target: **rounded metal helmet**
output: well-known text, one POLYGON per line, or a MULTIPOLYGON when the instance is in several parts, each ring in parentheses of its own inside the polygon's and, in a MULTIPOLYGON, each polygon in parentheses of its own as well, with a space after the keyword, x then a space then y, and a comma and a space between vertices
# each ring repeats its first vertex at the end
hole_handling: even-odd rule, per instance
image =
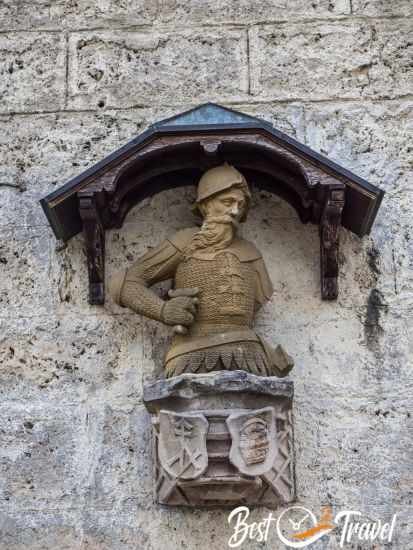
MULTIPOLYGON (((245 194, 248 205, 250 203, 251 196, 246 179, 236 168, 226 163, 222 165, 210 169, 204 173, 199 182, 197 192, 197 197, 195 205, 195 209, 198 210, 199 204, 206 199, 231 188, 237 186, 241 188, 245 194)), ((245 221, 245 215, 244 218, 240 221, 245 221)))

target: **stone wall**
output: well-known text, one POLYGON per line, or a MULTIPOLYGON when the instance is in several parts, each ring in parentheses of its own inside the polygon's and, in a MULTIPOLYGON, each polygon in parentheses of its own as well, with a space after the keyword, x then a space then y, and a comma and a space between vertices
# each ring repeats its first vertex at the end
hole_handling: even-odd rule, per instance
MULTIPOLYGON (((297 500, 318 514, 321 504, 332 504, 335 510, 354 509, 373 519, 389 520, 394 513, 399 513, 392 548, 406 550, 412 545, 412 425, 413 279, 412 82, 413 3, 409 0, 230 0, 0 0, 0 362, 0 550, 92 550, 225 549, 231 532, 225 511, 174 510, 153 505, 148 416, 142 403, 142 383, 158 373, 169 330, 108 303, 104 308, 88 306, 86 266, 81 235, 73 239, 66 248, 58 247, 37 200, 141 132, 148 124, 209 100, 258 116, 387 191, 371 236, 361 240, 343 230, 339 300, 330 304, 319 300, 318 228, 301 225, 294 211, 281 200, 256 191, 245 234, 263 250, 276 292, 258 317, 257 330, 274 343, 281 342, 294 357, 297 500)), ((193 197, 193 188, 159 194, 131 212, 122 230, 108 232, 107 275, 128 264, 171 231, 192 223, 189 207, 193 197)), ((242 547, 254 550, 283 548, 273 529, 266 544, 251 542, 242 547)), ((338 534, 320 540, 313 548, 338 549, 338 534)), ((345 548, 374 548, 371 544, 352 543, 345 548)), ((256 509, 251 516, 258 520, 268 512, 256 509)))

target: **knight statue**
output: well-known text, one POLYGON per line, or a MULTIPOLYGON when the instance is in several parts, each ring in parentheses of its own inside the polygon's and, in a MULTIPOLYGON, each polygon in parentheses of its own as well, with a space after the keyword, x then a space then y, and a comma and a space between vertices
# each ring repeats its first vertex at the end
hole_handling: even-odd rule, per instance
POLYGON ((293 367, 293 361, 280 345, 273 348, 253 331, 254 314, 272 296, 273 288, 262 255, 256 247, 238 234, 238 225, 246 220, 251 198, 246 178, 233 166, 223 164, 204 173, 199 182, 194 208, 203 218, 202 226, 180 230, 143 256, 125 271, 116 275, 111 283, 111 293, 115 302, 138 313, 173 327, 173 340, 164 362, 166 379, 185 373, 202 373, 225 370, 243 370, 259 376, 286 376, 293 367), (162 300, 149 286, 168 279, 173 279, 173 288, 168 292, 169 300, 162 300))

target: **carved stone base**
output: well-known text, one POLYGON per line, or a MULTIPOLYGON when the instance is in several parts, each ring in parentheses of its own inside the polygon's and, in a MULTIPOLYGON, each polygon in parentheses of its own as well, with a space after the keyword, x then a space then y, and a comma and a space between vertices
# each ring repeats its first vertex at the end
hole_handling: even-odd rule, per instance
POLYGON ((185 374, 146 385, 144 389, 144 402, 152 417, 153 431, 153 453, 156 500, 161 504, 199 507, 211 506, 264 505, 271 508, 293 501, 295 496, 294 477, 292 408, 293 382, 273 377, 259 377, 243 371, 223 371, 207 374, 185 374))

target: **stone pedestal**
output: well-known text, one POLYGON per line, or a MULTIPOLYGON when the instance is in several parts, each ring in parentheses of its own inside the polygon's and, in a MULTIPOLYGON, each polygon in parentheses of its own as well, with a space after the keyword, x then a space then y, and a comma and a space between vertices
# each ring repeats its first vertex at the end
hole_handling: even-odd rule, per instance
POLYGON ((153 433, 153 454, 156 500, 161 504, 199 507, 212 506, 263 505, 273 508, 292 501, 295 495, 294 480, 292 408, 293 382, 273 377, 259 377, 243 371, 221 371, 207 374, 185 374, 146 385, 144 389, 144 402, 152 417, 153 433))

